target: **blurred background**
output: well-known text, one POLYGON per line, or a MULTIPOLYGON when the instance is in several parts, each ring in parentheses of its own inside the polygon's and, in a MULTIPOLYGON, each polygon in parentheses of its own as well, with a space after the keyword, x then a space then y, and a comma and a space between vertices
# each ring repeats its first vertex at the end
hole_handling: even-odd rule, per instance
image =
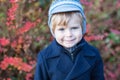
MULTIPOLYGON (((48 11, 51 0, 0 0, 0 80, 33 80, 35 68, 36 66, 37 56, 38 52, 47 46, 53 39, 49 30, 47 23, 48 15, 48 11)), ((83 6, 87 20, 87 33, 85 34, 85 38, 89 43, 93 45, 99 49, 104 63, 104 70, 105 80, 120 80, 120 0, 80 0, 83 5, 83 6)))

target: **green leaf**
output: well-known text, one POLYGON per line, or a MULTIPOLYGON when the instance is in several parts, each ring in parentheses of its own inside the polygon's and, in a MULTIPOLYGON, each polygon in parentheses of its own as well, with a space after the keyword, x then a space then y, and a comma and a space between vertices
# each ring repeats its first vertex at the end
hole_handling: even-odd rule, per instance
POLYGON ((115 57, 110 57, 109 61, 112 62, 116 61, 115 60, 115 57))
POLYGON ((47 4, 48 6, 48 2, 49 4, 51 0, 39 0, 40 2, 40 7, 41 5, 44 9, 46 6, 47 4))
POLYGON ((4 13, 0 13, 0 18, 3 17, 5 17, 5 14, 4 13))
POLYGON ((116 43, 120 43, 120 39, 116 34, 112 33, 110 33, 108 37, 108 38, 112 40, 116 43))

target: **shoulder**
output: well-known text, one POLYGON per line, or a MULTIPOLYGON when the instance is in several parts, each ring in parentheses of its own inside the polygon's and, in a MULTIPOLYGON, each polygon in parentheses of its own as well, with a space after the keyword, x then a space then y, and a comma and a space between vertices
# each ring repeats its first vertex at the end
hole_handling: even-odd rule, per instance
POLYGON ((87 43, 86 45, 86 49, 88 46, 88 50, 90 50, 94 52, 99 53, 99 52, 98 48, 94 46, 89 43, 87 43))
POLYGON ((87 42, 86 43, 83 49, 84 50, 86 55, 93 56, 98 56, 96 57, 100 56, 100 53, 98 48, 94 46, 87 42))
POLYGON ((38 56, 39 57, 40 56, 44 56, 44 57, 49 55, 49 52, 50 54, 53 50, 53 46, 52 48, 53 44, 53 42, 51 42, 48 46, 39 51, 38 56))
POLYGON ((60 48, 58 44, 57 44, 55 40, 53 40, 48 46, 39 52, 38 57, 41 56, 42 56, 42 58, 46 59, 54 57, 59 55, 59 48, 60 48))
POLYGON ((52 52, 52 46, 51 48, 52 44, 51 42, 48 46, 39 51, 38 56, 37 54, 37 59, 38 63, 43 63, 43 62, 45 59, 49 54, 50 53, 52 52))
POLYGON ((86 43, 83 50, 84 50, 83 53, 84 51, 83 55, 88 61, 88 62, 92 63, 95 62, 97 64, 102 64, 103 65, 102 57, 101 56, 99 49, 95 47, 88 43, 86 43))

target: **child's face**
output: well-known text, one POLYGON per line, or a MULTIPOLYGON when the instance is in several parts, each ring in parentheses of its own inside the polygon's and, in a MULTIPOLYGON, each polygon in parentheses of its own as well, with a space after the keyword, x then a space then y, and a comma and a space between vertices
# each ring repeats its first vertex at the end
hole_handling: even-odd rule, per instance
POLYGON ((54 36, 57 42, 64 47, 68 48, 72 47, 78 43, 82 38, 82 29, 79 21, 77 16, 73 16, 75 17, 71 17, 71 19, 66 26, 56 26, 54 33, 54 36))

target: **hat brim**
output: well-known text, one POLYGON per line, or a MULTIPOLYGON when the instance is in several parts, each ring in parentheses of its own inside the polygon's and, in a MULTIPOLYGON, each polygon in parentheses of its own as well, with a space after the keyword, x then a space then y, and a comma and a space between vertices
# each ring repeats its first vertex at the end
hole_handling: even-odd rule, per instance
POLYGON ((64 12, 68 12, 77 11, 81 11, 79 7, 72 5, 70 5, 66 4, 68 5, 60 5, 51 10, 51 14, 59 13, 64 12))

